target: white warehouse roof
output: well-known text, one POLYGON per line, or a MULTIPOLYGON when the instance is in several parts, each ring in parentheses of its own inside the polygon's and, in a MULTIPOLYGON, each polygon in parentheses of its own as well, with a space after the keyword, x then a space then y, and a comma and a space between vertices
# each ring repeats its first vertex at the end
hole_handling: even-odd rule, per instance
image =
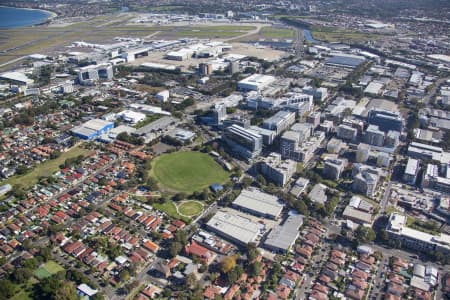
POLYGON ((277 218, 281 213, 284 206, 279 200, 278 197, 265 193, 257 189, 244 189, 241 193, 233 202, 233 206, 237 206, 254 213, 265 216, 269 216, 273 218, 277 218))
POLYGON ((219 211, 208 221, 207 225, 210 229, 222 235, 233 239, 245 245, 251 242, 254 242, 258 235, 260 234, 264 227, 263 225, 252 221, 248 218, 238 215, 236 215, 221 211, 219 211))

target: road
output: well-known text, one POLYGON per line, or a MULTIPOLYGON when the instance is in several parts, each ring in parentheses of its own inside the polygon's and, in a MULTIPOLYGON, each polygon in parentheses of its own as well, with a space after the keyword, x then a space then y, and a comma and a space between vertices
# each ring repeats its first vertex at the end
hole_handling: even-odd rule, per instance
POLYGON ((422 103, 423 101, 426 107, 428 105, 430 101, 436 93, 440 86, 441 85, 445 82, 450 79, 450 77, 446 77, 448 78, 441 78, 436 81, 433 87, 422 100, 422 103))
POLYGON ((390 194, 390 190, 392 186, 392 182, 390 181, 389 181, 385 190, 383 197, 380 202, 379 207, 379 212, 377 216, 374 218, 376 218, 384 213, 386 209, 386 205, 387 206, 390 194))
MULTIPOLYGON (((250 31, 246 33, 235 37, 229 38, 222 40, 225 42, 229 42, 240 39, 256 34, 260 31, 263 27, 270 26, 270 24, 256 24, 256 28, 256 29, 250 31)), ((255 24, 251 24, 254 25, 255 25, 255 24)))

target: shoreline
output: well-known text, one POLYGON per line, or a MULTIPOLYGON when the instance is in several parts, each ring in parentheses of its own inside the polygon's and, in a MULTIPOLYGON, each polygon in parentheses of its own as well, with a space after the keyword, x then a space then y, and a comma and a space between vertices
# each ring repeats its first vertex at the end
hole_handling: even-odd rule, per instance
POLYGON ((43 21, 36 24, 24 26, 21 27, 24 27, 35 26, 44 24, 58 17, 58 14, 55 12, 54 11, 37 8, 26 8, 10 6, 0 5, 0 7, 18 9, 27 10, 31 10, 40 11, 47 14, 48 15, 47 19, 43 21))

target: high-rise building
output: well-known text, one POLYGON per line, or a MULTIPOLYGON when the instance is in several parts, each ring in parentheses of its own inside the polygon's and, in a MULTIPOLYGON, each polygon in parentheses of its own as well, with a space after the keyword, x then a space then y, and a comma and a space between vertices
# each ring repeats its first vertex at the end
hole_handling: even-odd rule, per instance
POLYGON ((230 63, 230 73, 233 74, 237 73, 241 70, 240 69, 239 61, 235 60, 230 63))
POLYGON ((199 71, 200 75, 209 75, 213 73, 213 65, 210 63, 203 63, 199 64, 199 71))
POLYGON ((356 162, 361 163, 365 162, 368 160, 370 151, 370 146, 366 144, 362 143, 361 142, 358 146, 356 153, 356 162))
POLYGON ((225 104, 221 103, 214 105, 213 113, 214 123, 217 124, 222 124, 222 123, 226 118, 226 108, 225 104))
POLYGON ((294 112, 284 111, 280 111, 273 116, 265 120, 262 125, 263 128, 275 131, 277 135, 279 135, 284 131, 290 127, 295 121, 295 114, 294 112))
POLYGON ((243 127, 236 125, 232 125, 226 128, 225 127, 222 137, 223 141, 229 146, 233 152, 242 157, 249 160, 253 159, 261 153, 263 143, 263 139, 261 135, 252 130, 243 128, 243 127))
POLYGON ((342 124, 338 126, 336 130, 337 136, 338 138, 351 141, 355 139, 357 135, 357 129, 347 125, 342 124))
POLYGON ((98 65, 91 65, 84 67, 83 67, 78 70, 78 81, 82 84, 92 84, 100 79, 104 79, 109 80, 113 78, 113 69, 111 64, 102 64, 98 65))
POLYGON ((352 185, 352 189, 357 192, 364 194, 368 197, 374 197, 376 194, 376 188, 379 181, 380 176, 378 170, 374 168, 367 166, 362 166, 356 163, 353 172, 353 178, 354 180, 352 185))
POLYGON ((409 158, 407 163, 403 177, 403 180, 407 183, 413 185, 416 183, 417 177, 420 167, 419 168, 420 162, 420 161, 416 159, 412 158, 409 158))
POLYGON ((337 180, 339 179, 347 164, 347 161, 343 159, 327 159, 324 164, 324 166, 322 174, 323 176, 330 179, 337 180))
POLYGON ((297 164, 293 161, 288 159, 283 161, 280 154, 276 153, 271 153, 270 155, 262 160, 261 169, 261 173, 268 179, 280 186, 285 186, 292 176, 296 171, 296 166, 297 164))
POLYGON ((367 129, 366 130, 364 137, 364 142, 370 145, 379 146, 379 147, 383 146, 384 142, 385 135, 383 131, 381 131, 377 125, 369 125, 367 129))

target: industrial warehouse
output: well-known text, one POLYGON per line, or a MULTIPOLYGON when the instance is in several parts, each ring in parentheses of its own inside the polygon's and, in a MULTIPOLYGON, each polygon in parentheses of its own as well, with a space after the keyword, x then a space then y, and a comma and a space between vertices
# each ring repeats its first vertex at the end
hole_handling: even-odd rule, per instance
POLYGON ((242 215, 232 214, 228 212, 219 211, 208 221, 207 225, 208 229, 242 246, 245 246, 249 243, 255 242, 257 240, 258 236, 262 234, 264 229, 264 225, 252 221, 248 218, 246 218, 242 215))
POLYGON ((280 215, 282 211, 284 206, 277 197, 263 192, 257 189, 248 188, 250 189, 243 190, 239 196, 233 201, 233 207, 247 212, 260 217, 264 217, 272 219, 277 219, 280 215))
POLYGON ((299 228, 303 225, 304 217, 303 215, 299 215, 290 215, 283 224, 284 225, 279 225, 272 229, 272 230, 268 235, 266 240, 263 245, 268 249, 269 249, 275 252, 284 253, 288 252, 290 248, 295 242, 299 235, 299 228))
POLYGON ((92 140, 96 138, 114 128, 114 123, 100 119, 93 119, 86 122, 79 126, 75 127, 71 130, 72 134, 81 139, 86 140, 92 140))

